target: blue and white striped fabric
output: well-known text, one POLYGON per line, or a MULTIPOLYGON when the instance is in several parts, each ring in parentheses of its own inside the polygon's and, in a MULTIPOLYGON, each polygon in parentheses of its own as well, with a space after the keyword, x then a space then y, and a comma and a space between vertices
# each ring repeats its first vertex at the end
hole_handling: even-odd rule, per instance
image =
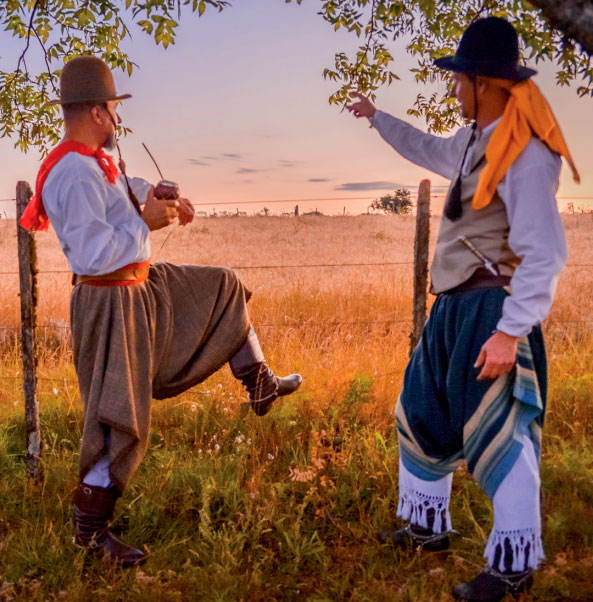
POLYGON ((433 307, 422 338, 411 359, 405 376, 404 387, 396 408, 396 416, 401 458, 406 468, 414 475, 425 480, 434 481, 452 472, 464 462, 483 490, 491 499, 521 452, 523 435, 530 437, 539 458, 547 384, 545 353, 541 328, 536 327, 529 336, 519 340, 516 367, 512 372, 493 381, 477 381, 478 369, 472 367, 482 345, 491 334, 500 316, 503 301, 508 293, 502 289, 482 289, 474 291, 439 296, 433 307))

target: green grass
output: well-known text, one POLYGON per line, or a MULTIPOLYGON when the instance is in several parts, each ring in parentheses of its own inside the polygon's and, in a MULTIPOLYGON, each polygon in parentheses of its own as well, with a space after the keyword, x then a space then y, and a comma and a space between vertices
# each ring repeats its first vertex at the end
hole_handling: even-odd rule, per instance
MULTIPOLYGON (((72 377, 68 367, 57 365, 55 381, 40 383, 44 478, 36 488, 27 486, 24 474, 22 404, 0 403, 0 600, 216 600, 362 600, 450 600, 451 587, 472 576, 483 564, 482 553, 492 520, 491 504, 468 475, 455 475, 451 510, 455 527, 460 531, 448 553, 401 552, 376 543, 376 529, 397 524, 397 447, 393 428, 386 420, 379 425, 370 409, 380 388, 370 375, 356 374, 340 392, 314 393, 306 388, 262 419, 240 413, 238 400, 222 394, 231 387, 225 371, 189 393, 165 402, 155 402, 149 452, 137 475, 117 507, 114 530, 132 544, 147 546, 152 556, 141 569, 128 571, 110 567, 72 546, 71 494, 76 486, 81 413, 75 385, 62 379, 72 377)), ((538 574, 532 597, 540 601, 593 600, 593 452, 589 443, 593 430, 592 393, 587 373, 571 380, 561 379, 552 390, 550 419, 546 429, 542 473, 544 492, 544 536, 548 563, 538 574), (566 411, 579 406, 579 426, 566 411)))

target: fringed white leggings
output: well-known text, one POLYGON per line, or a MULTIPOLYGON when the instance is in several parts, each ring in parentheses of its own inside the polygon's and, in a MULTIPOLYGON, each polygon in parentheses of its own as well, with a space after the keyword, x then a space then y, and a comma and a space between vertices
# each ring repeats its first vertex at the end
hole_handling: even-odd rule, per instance
MULTIPOLYGON (((523 571, 527 568, 536 568, 544 558, 541 533, 540 487, 539 468, 533 445, 526 436, 522 452, 510 472, 500 485, 493 499, 494 522, 484 554, 488 561, 489 566, 499 571, 523 571)), ((452 530, 449 509, 452 474, 436 481, 426 481, 411 474, 399 459, 399 500, 397 515, 415 525, 426 528, 430 528, 436 533, 452 530)))

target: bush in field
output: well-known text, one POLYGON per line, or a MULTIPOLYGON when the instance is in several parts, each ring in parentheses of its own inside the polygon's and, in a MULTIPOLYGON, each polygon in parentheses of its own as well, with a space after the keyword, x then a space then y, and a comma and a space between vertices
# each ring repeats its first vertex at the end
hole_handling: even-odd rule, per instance
POLYGON ((393 194, 388 194, 372 201, 370 207, 375 210, 382 211, 385 213, 402 214, 410 214, 412 207, 412 203, 410 191, 407 189, 396 189, 393 194))

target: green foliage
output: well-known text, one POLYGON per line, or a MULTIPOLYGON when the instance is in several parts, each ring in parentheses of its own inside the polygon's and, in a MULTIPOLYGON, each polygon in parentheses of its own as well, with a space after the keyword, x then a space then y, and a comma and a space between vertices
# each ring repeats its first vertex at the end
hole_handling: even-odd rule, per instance
MULTIPOLYGON (((23 53, 12 70, 0 71, 0 136, 15 137, 15 146, 26 152, 32 145, 45 152, 58 141, 61 124, 59 108, 43 106, 49 99, 55 97, 60 70, 65 60, 83 54, 91 53, 103 57, 112 68, 131 73, 135 65, 132 58, 120 49, 121 43, 136 28, 152 37, 156 44, 165 48, 174 43, 179 21, 188 13, 201 17, 207 9, 221 10, 230 5, 230 0, 5 0, 0 11, 0 23, 9 34, 23 40, 23 53), (46 71, 32 74, 27 68, 26 55, 31 44, 40 45, 46 57, 46 71)), ((418 59, 413 71, 417 83, 430 83, 446 79, 448 75, 433 68, 433 59, 454 52, 462 32, 474 18, 491 14, 508 18, 521 35, 523 57, 537 61, 554 61, 557 67, 557 82, 562 85, 575 84, 579 96, 593 96, 593 69, 590 56, 563 34, 551 28, 538 10, 526 0, 443 0, 437 4, 435 0, 321 0, 320 16, 335 30, 344 29, 361 42, 352 56, 344 52, 336 52, 333 68, 324 69, 323 76, 340 86, 328 101, 341 107, 350 101, 355 91, 367 94, 373 99, 378 88, 400 79, 395 70, 397 59, 389 51, 390 41, 404 38, 407 52, 418 59)), ((424 116, 433 131, 446 131, 460 120, 456 105, 443 93, 432 93, 427 97, 420 93, 408 113, 415 116, 424 116)), ((283 0, 300 4, 302 0, 283 0)))
POLYGON ((412 202, 410 190, 402 188, 395 190, 393 194, 387 194, 377 199, 373 200, 370 206, 373 210, 383 211, 384 213, 403 214, 409 214, 412 209, 412 202))
MULTIPOLYGON (((406 51, 417 59, 417 65, 412 69, 417 83, 430 83, 447 80, 448 75, 433 67, 433 60, 453 53, 464 30, 476 17, 492 15, 507 18, 515 27, 520 35, 523 59, 554 61, 557 67, 557 82, 562 85, 575 83, 578 96, 593 96, 593 69, 590 56, 561 32, 552 29, 538 10, 526 0, 442 0, 437 4, 435 0, 322 0, 321 16, 334 30, 343 29, 362 41, 357 51, 351 56, 343 52, 336 53, 334 68, 323 70, 325 78, 340 84, 339 88, 330 98, 329 103, 342 106, 351 101, 354 92, 363 92, 373 99, 378 88, 399 79, 393 68, 397 66, 397 57, 393 57, 388 50, 389 42, 402 38, 407 42, 406 51)), ((455 104, 444 94, 434 93, 427 98, 420 93, 408 113, 415 116, 424 116, 432 131, 447 131, 461 119, 455 104)))
POLYGON ((4 0, 0 13, 0 23, 6 32, 23 41, 23 52, 10 71, 0 71, 0 136, 10 136, 16 139, 15 146, 25 152, 33 146, 45 153, 58 142, 61 128, 61 112, 58 106, 43 106, 51 99, 56 98, 60 72, 65 61, 78 55, 91 54, 102 57, 111 67, 131 74, 136 63, 120 48, 123 39, 131 37, 131 29, 136 27, 152 37, 156 44, 166 48, 175 41, 175 32, 183 12, 190 12, 202 16, 208 7, 220 11, 230 4, 226 0, 4 0), (40 73, 32 73, 27 66, 26 57, 31 45, 40 45, 46 60, 45 70, 40 73))

